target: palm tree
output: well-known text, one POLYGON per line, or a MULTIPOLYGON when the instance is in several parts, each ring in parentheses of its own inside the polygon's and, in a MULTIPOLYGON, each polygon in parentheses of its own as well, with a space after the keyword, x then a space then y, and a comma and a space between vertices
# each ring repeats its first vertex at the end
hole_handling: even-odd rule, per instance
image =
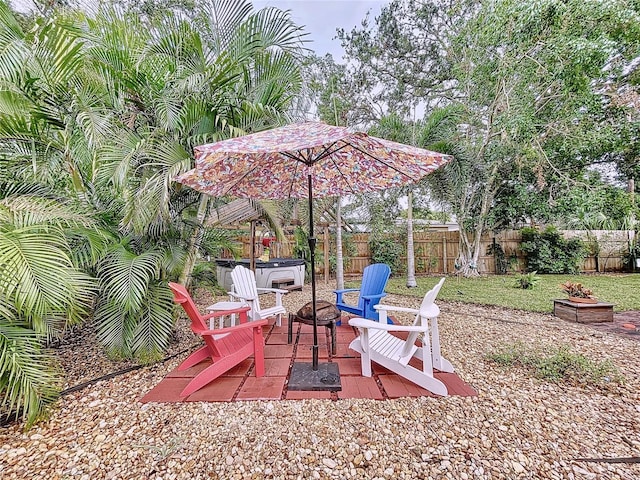
POLYGON ((44 406, 56 398, 58 390, 58 374, 50 357, 41 349, 44 343, 61 337, 69 326, 81 322, 90 311, 95 285, 92 279, 80 270, 78 258, 73 252, 73 241, 83 229, 92 225, 92 220, 78 213, 74 207, 61 201, 40 188, 15 186, 4 183, 0 185, 0 191, 10 193, 0 199, 0 393, 4 397, 0 411, 3 416, 13 415, 26 419, 28 426, 37 419, 44 406))
MULTIPOLYGON (((103 13, 102 30, 109 29, 102 42, 97 45, 95 55, 123 97, 123 104, 131 106, 120 114, 126 120, 121 126, 120 142, 108 145, 104 152, 104 170, 121 191, 124 199, 121 229, 132 240, 112 252, 105 262, 114 262, 122 268, 129 261, 138 261, 149 282, 152 264, 161 265, 168 249, 184 258, 179 273, 180 282, 188 284, 202 245, 210 209, 210 197, 183 188, 171 181, 176 175, 192 167, 191 151, 195 145, 260 129, 283 120, 288 105, 300 82, 297 64, 300 44, 299 30, 282 11, 268 8, 254 13, 249 2, 211 2, 198 5, 192 22, 171 14, 153 17, 151 24, 144 29, 135 15, 122 15, 112 10, 103 13), (143 259, 139 256, 148 253, 151 240, 156 247, 155 254, 143 259), (120 47, 124 41, 129 47, 125 53, 120 47)), ((128 354, 133 342, 152 355, 165 347, 170 331, 166 318, 158 318, 142 330, 123 329, 134 333, 130 339, 119 337, 125 322, 119 314, 130 308, 138 310, 143 303, 128 304, 107 295, 108 300, 100 312, 102 340, 118 353, 128 354), (133 340, 139 333, 147 338, 143 341, 133 340), (155 344, 156 352, 147 350, 155 344)), ((108 277, 105 287, 112 286, 113 272, 119 269, 103 268, 98 271, 99 278, 108 277)), ((156 302, 171 302, 156 290, 136 290, 139 295, 154 294, 156 302)), ((148 316, 138 316, 134 323, 139 326, 148 316)), ((159 277, 174 275, 178 272, 166 272, 159 277)))
POLYGON ((4 100, 0 104, 0 315, 0 391, 3 398, 1 409, 2 414, 25 418, 29 425, 37 419, 44 406, 55 398, 59 387, 58 375, 43 347, 46 343, 61 336, 69 325, 80 322, 89 314, 96 289, 94 279, 82 272, 87 260, 98 256, 101 242, 93 243, 96 238, 96 222, 87 215, 84 207, 91 189, 91 166, 100 131, 101 116, 91 93, 95 83, 82 76, 82 40, 78 33, 76 16, 67 16, 63 22, 44 20, 27 36, 4 1, 0 6, 0 94, 4 100))
POLYGON ((173 303, 165 282, 182 274, 188 278, 201 242, 203 218, 208 214, 208 198, 173 183, 172 178, 191 167, 193 145, 264 128, 285 118, 286 109, 300 81, 297 65, 301 33, 285 13, 274 8, 254 13, 249 2, 208 2, 197 7, 197 22, 169 13, 154 17, 147 24, 121 10, 101 10, 94 18, 72 10, 56 11, 33 25, 33 31, 26 36, 5 3, 0 3, 0 134, 0 182, 7 182, 7 193, 33 187, 39 194, 27 198, 49 209, 53 197, 79 216, 73 222, 59 209, 51 209, 51 218, 28 206, 24 196, 7 196, 2 200, 13 208, 0 219, 0 257, 5 260, 19 251, 39 280, 28 282, 19 265, 0 263, 1 286, 20 285, 20 289, 7 289, 0 299, 0 353, 2 393, 6 393, 3 411, 20 410, 32 420, 55 391, 55 374, 42 374, 40 383, 28 376, 39 369, 21 370, 19 365, 47 363, 38 350, 40 343, 64 330, 65 324, 86 318, 94 299, 99 338, 112 353, 152 361, 167 346, 173 325, 173 303), (17 331, 23 334, 19 356, 7 356, 17 331), (81 272, 94 274, 97 282, 81 272))

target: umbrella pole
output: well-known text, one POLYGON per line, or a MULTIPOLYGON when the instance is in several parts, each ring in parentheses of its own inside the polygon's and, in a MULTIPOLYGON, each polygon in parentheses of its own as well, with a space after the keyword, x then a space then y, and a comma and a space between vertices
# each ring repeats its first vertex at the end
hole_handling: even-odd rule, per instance
POLYGON ((323 390, 334 391, 341 391, 341 386, 340 377, 338 364, 334 362, 324 362, 319 366, 318 359, 317 318, 316 303, 315 260, 315 254, 316 238, 314 237, 313 220, 313 197, 312 178, 309 173, 308 178, 309 204, 309 218, 310 226, 308 242, 310 250, 311 274, 312 300, 313 339, 312 356, 312 363, 294 362, 291 369, 288 385, 288 390, 295 391, 304 390, 319 391, 323 390))
POLYGON ((318 352, 317 327, 316 296, 315 267, 315 255, 316 239, 314 235, 313 208, 313 197, 312 178, 310 173, 308 176, 308 187, 309 221, 310 225, 308 242, 310 250, 311 276, 312 300, 313 341, 312 354, 312 369, 317 372, 318 369, 318 352))

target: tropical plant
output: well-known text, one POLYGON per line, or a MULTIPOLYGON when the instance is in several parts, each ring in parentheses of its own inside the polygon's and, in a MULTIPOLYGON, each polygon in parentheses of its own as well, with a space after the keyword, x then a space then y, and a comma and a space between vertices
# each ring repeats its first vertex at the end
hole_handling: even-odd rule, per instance
POLYGON ((372 263, 382 263, 390 266, 392 274, 397 274, 401 271, 403 266, 401 261, 404 250, 397 237, 388 235, 371 235, 369 239, 369 248, 371 252, 371 259, 372 263))
POLYGON ((540 277, 536 276, 537 272, 533 271, 534 272, 529 272, 524 274, 520 274, 516 279, 516 287, 527 290, 528 289, 533 289, 538 282, 540 281, 540 277))
POLYGON ((584 287, 581 283, 577 282, 566 281, 559 286, 569 297, 584 298, 588 298, 592 299, 595 298, 591 289, 584 287))
MULTIPOLYGON (((0 199, 0 394, 2 398, 0 415, 25 419, 28 426, 38 419, 45 405, 56 399, 60 384, 59 374, 50 356, 43 348, 49 341, 60 338, 70 326, 81 322, 90 311, 96 290, 95 282, 78 268, 78 256, 74 255, 72 244, 84 227, 90 227, 93 223, 91 219, 78 213, 73 206, 45 194, 45 190, 34 188, 15 188, 4 184, 0 191, 14 190, 12 194, 0 199)), ((100 249, 94 245, 93 253, 100 249)), ((88 235, 86 245, 91 245, 88 235)))
POLYGON ((300 29, 291 22, 289 14, 272 8, 254 12, 248 1, 227 2, 211 1, 199 3, 191 18, 164 8, 143 19, 125 9, 102 8, 93 14, 69 8, 48 10, 46 18, 35 13, 28 19, 30 31, 27 35, 5 2, 0 2, 0 179, 3 195, 16 209, 0 221, 4 260, 21 248, 29 268, 22 271, 17 258, 8 263, 0 262, 0 280, 7 289, 2 295, 3 340, 2 375, 3 410, 18 410, 32 420, 52 395, 32 392, 55 386, 54 374, 44 373, 37 379, 29 377, 37 368, 20 370, 19 365, 45 363, 35 347, 64 331, 65 325, 86 318, 95 304, 99 337, 113 355, 135 356, 143 362, 157 358, 168 343, 173 325, 173 306, 165 281, 181 277, 186 284, 203 247, 213 250, 212 241, 205 241, 204 226, 209 210, 209 198, 175 184, 172 178, 191 167, 193 146, 281 123, 299 86, 300 29), (42 202, 37 212, 24 206, 24 196, 6 194, 33 187, 30 199, 42 202), (83 220, 74 222, 57 205, 72 207, 83 220), (18 327, 23 328, 23 347, 12 347, 18 327), (42 219, 45 211, 62 216, 57 222, 42 219), (25 271, 38 279, 27 283, 25 271), (94 282, 84 271, 98 278, 94 282))

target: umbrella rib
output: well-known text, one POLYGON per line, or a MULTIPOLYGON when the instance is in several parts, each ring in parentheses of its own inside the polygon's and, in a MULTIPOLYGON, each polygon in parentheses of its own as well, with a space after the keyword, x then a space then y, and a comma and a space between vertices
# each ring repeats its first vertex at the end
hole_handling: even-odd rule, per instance
MULTIPOLYGON (((344 144, 334 150, 330 150, 338 143, 338 141, 334 142, 330 145, 326 147, 324 151, 319 154, 314 160, 315 163, 349 146, 349 143, 342 140, 344 144)), ((349 189, 352 194, 356 194, 356 193, 352 186, 350 181, 347 179, 334 159, 331 159, 331 161, 338 172, 349 189)))
POLYGON ((408 178, 414 182, 416 182, 420 179, 415 179, 410 175, 405 172, 400 170, 392 165, 379 158, 374 156, 355 145, 354 144, 350 144, 352 148, 367 156, 376 161, 381 163, 387 167, 408 178))
MULTIPOLYGON (((297 155, 285 151, 281 152, 282 155, 297 162, 295 168, 292 178, 295 178, 299 163, 303 163, 308 166, 309 166, 338 151, 350 145, 345 142, 345 144, 334 150, 330 150, 339 142, 336 141, 325 147, 323 151, 314 158, 310 160, 310 155, 311 149, 306 149, 309 154, 306 158, 301 152, 297 155)), ((288 197, 290 197, 293 190, 294 183, 293 180, 290 184, 288 197)), ((354 192, 353 188, 349 184, 349 188, 353 194, 354 192)), ((337 167, 334 160, 334 165, 337 167)), ((340 174, 344 177, 341 171, 340 174)), ((345 178, 345 182, 348 183, 345 178)))
POLYGON ((330 150, 339 142, 336 141, 325 147, 324 147, 323 151, 319 153, 316 157, 312 158, 310 154, 311 149, 306 149, 309 154, 306 158, 301 152, 297 155, 284 151, 280 153, 283 155, 293 160, 303 163, 309 166, 317 162, 330 155, 339 151, 344 148, 350 145, 345 142, 345 144, 334 150, 330 150))
POLYGON ((339 141, 336 141, 326 147, 322 152, 317 155, 315 159, 313 159, 312 163, 315 163, 323 159, 328 156, 333 154, 347 147, 349 144, 345 142, 344 145, 340 146, 341 147, 334 149, 336 150, 331 150, 331 148, 335 146, 338 142, 339 141))
MULTIPOLYGON (((224 195, 225 195, 229 194, 229 191, 233 189, 237 185, 246 177, 250 174, 257 169, 257 167, 253 167, 247 171, 238 178, 239 179, 228 187, 230 188, 225 189, 226 191, 224 195)), ((239 195, 235 194, 237 195, 235 196, 241 196, 239 195)))

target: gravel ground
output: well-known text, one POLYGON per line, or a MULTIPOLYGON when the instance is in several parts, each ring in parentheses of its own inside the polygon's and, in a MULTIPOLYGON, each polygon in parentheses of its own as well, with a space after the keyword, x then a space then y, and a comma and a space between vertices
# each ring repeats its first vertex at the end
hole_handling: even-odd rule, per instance
MULTIPOLYGON (((548 479, 640 479, 640 463, 585 462, 579 458, 627 458, 640 456, 640 342, 559 320, 553 316, 439 301, 441 309, 440 329, 443 353, 453 364, 459 375, 479 392, 477 397, 420 398, 383 401, 365 400, 329 400, 164 404, 142 404, 137 401, 185 357, 185 352, 164 363, 126 373, 61 397, 48 419, 25 432, 16 424, 0 429, 0 478, 5 479, 326 479, 548 479), (520 369, 499 367, 484 358, 503 344, 522 341, 530 345, 570 345, 575 350, 597 360, 611 359, 627 380, 608 389, 558 384, 536 379, 520 369)), ((73 386, 129 365, 105 360, 87 325, 55 350, 73 386)), ((170 355, 192 347, 196 340, 181 320, 170 355)), ((308 286, 304 292, 292 292, 284 298, 288 311, 294 311, 311 298, 308 286)), ((384 303, 416 306, 419 301, 391 294, 384 303)), ((221 299, 199 292, 195 301, 203 306, 221 299)), ((318 297, 332 301, 331 290, 321 283, 318 297)))

